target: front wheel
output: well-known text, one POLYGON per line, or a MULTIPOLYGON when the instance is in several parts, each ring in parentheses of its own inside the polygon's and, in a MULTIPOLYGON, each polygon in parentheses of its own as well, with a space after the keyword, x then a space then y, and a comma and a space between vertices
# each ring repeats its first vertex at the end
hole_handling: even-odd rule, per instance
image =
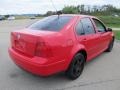
POLYGON ((66 74, 68 78, 73 80, 78 78, 81 74, 84 68, 85 57, 80 53, 79 53, 75 55, 67 71, 66 70, 66 74))
POLYGON ((108 47, 106 51, 109 52, 111 52, 114 44, 114 38, 113 38, 108 47))

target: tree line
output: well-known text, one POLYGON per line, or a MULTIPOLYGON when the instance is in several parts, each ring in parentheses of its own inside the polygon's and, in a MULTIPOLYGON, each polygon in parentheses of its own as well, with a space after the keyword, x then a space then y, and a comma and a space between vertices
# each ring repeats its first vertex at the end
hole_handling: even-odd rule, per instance
MULTIPOLYGON (((95 5, 93 6, 89 5, 85 5, 81 4, 83 5, 73 6, 66 6, 61 10, 63 14, 83 14, 98 15, 116 15, 120 16, 120 8, 115 7, 112 5, 105 5, 99 6, 95 5)), ((56 14, 56 12, 54 11, 48 11, 45 15, 47 16, 56 14)))

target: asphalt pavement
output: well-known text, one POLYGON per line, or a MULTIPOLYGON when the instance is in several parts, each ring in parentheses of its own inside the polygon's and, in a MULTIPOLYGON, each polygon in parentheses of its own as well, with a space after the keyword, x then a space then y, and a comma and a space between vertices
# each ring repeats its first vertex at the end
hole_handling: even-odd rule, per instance
POLYGON ((64 73, 57 74, 46 78, 33 75, 22 70, 15 65, 10 58, 8 54, 8 48, 10 44, 10 33, 11 31, 20 29, 25 27, 36 21, 37 20, 27 20, 28 19, 24 20, 6 21, 0 21, 0 90, 120 90, 120 45, 119 41, 117 42, 115 42, 113 50, 109 53, 105 52, 100 55, 91 61, 86 64, 84 70, 82 74, 78 79, 73 81, 68 79, 64 76, 64 73))

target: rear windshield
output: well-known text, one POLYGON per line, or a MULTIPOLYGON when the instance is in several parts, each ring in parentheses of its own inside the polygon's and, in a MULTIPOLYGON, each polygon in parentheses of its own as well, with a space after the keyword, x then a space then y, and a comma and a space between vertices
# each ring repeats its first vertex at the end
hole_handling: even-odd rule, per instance
POLYGON ((41 30, 54 31, 58 31, 62 29, 65 25, 66 24, 72 19, 72 16, 50 16, 48 17, 47 17, 43 19, 42 19, 39 21, 35 23, 28 27, 28 28, 37 30, 41 30))

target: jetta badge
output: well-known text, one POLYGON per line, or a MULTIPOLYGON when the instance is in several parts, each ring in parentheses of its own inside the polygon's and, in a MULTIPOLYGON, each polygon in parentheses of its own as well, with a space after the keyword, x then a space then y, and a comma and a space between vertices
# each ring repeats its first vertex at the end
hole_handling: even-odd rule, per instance
POLYGON ((21 35, 19 33, 17 36, 17 39, 20 39, 21 37, 21 35))

